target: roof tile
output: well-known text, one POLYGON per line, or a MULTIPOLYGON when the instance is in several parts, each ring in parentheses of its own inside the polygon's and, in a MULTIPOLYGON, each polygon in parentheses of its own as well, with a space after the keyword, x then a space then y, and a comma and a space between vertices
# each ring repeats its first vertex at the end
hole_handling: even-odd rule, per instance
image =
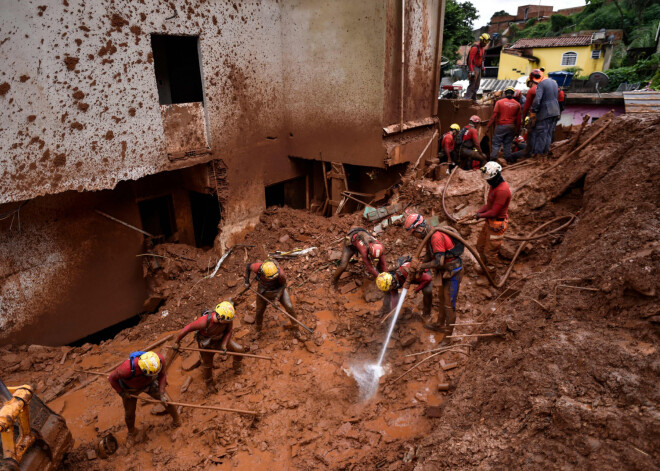
POLYGON ((588 46, 591 42, 591 35, 576 35, 578 36, 562 37, 530 38, 524 38, 517 41, 510 47, 513 49, 540 48, 555 47, 578 46, 588 46))

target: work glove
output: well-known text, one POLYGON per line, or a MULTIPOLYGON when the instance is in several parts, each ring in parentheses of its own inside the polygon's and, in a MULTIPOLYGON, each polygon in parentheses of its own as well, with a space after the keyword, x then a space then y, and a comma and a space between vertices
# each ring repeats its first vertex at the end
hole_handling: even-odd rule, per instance
POLYGON ((480 219, 480 217, 478 213, 475 213, 475 214, 472 219, 476 220, 480 219))
POLYGON ((532 112, 531 111, 529 115, 530 121, 529 125, 531 129, 532 128, 535 127, 537 119, 536 118, 536 113, 532 112))

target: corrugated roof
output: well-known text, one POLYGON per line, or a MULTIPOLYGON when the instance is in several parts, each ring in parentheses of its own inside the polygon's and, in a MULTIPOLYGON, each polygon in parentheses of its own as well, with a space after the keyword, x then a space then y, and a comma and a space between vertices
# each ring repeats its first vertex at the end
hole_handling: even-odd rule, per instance
POLYGON ((480 88, 478 92, 479 93, 495 91, 499 90, 503 90, 509 86, 516 87, 518 81, 514 80, 501 80, 486 78, 488 79, 482 79, 480 83, 480 88))
POLYGON ((578 36, 564 37, 529 38, 524 38, 517 41, 510 47, 513 49, 540 48, 556 47, 579 46, 588 46, 591 42, 591 35, 576 35, 578 36))

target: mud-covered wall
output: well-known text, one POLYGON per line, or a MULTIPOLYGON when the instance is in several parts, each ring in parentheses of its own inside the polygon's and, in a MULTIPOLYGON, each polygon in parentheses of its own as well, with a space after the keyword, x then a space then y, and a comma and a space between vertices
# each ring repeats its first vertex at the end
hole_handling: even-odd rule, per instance
MULTIPOLYGON (((141 234, 103 217, 92 210, 97 208, 134 225, 141 224, 138 209, 133 199, 132 185, 127 183, 114 190, 84 194, 71 192, 36 198, 21 208, 20 213, 0 221, 0 341, 0 345, 7 343, 35 343, 56 345, 70 342, 141 312, 146 290, 140 262, 136 262, 136 255, 143 250, 143 238, 141 234)), ((0 213, 4 214, 16 208, 17 204, 0 205, 0 213)))

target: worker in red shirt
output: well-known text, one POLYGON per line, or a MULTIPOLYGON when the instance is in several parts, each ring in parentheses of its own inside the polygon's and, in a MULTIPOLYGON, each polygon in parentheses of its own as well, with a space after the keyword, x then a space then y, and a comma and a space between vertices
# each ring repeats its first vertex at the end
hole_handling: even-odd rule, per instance
POLYGON ((126 360, 109 375, 108 379, 113 389, 121 396, 125 414, 125 421, 128 431, 129 441, 133 441, 137 433, 135 426, 135 414, 137 401, 136 396, 142 393, 146 393, 153 398, 163 402, 167 411, 172 417, 174 427, 178 427, 181 422, 175 406, 169 404, 170 399, 166 391, 167 384, 164 357, 152 351, 145 352, 137 351, 130 354, 129 359, 126 360))
POLYGON ((409 276, 412 276, 411 283, 417 285, 413 293, 423 292, 423 314, 425 318, 429 318, 431 313, 433 289, 432 280, 433 278, 428 270, 421 270, 413 273, 410 269, 410 263, 411 257, 401 257, 399 260, 399 265, 395 270, 380 273, 376 280, 376 284, 379 289, 385 293, 381 310, 381 314, 387 314, 398 305, 399 299, 399 291, 404 285, 409 276))
MULTIPOLYGON (((435 321, 431 320, 423 326, 430 330, 443 332, 446 337, 452 334, 456 320, 456 303, 460 285, 463 275, 463 268, 460 256, 463 252, 464 248, 463 244, 440 231, 436 231, 431 236, 428 242, 423 264, 414 259, 410 266, 410 270, 415 271, 430 269, 434 271, 433 285, 439 301, 439 308, 437 317, 435 321)), ((404 229, 411 232, 416 239, 424 239, 431 229, 420 214, 410 214, 404 223, 404 229)), ((448 343, 447 339, 443 339, 442 345, 448 343)))
MULTIPOLYGON (((258 287, 257 292, 272 302, 279 302, 287 313, 293 318, 297 318, 287 288, 287 282, 285 274, 278 264, 273 260, 267 260, 264 262, 257 262, 247 265, 245 274, 244 285, 246 288, 250 286, 250 277, 254 273, 258 282, 258 287)), ((256 296, 256 312, 255 319, 257 332, 260 333, 262 329, 263 319, 263 315, 267 306, 267 301, 260 296, 256 296)), ((293 330, 296 337, 300 336, 298 326, 293 320, 289 319, 290 324, 287 328, 293 330)))
MULTIPOLYGON (((245 353, 245 349, 232 338, 233 330, 233 320, 235 316, 235 308, 231 302, 223 301, 215 306, 215 310, 204 310, 199 318, 185 326, 176 337, 173 349, 177 351, 183 338, 191 332, 195 332, 195 338, 200 349, 206 349, 245 353)), ((202 367, 201 373, 208 393, 217 393, 213 380, 213 360, 216 353, 210 352, 200 352, 202 367)), ((233 367, 235 374, 240 374, 242 356, 233 356, 233 367)))
POLYGON ((514 138, 519 132, 521 125, 521 105, 513 98, 515 90, 513 87, 507 87, 504 92, 504 97, 495 104, 493 115, 489 121, 488 128, 495 128, 493 139, 492 150, 490 157, 492 161, 496 160, 500 149, 503 148, 504 158, 508 160, 511 154, 511 146, 514 138))
POLYGON ((338 268, 333 275, 332 283, 334 288, 337 288, 339 279, 348 266, 350 260, 355 254, 359 256, 372 279, 377 277, 380 272, 388 271, 385 256, 385 250, 382 244, 365 229, 360 227, 353 227, 348 233, 345 238, 345 243, 340 263, 338 268), (374 267, 374 263, 378 266, 378 270, 374 267))
POLYGON ((442 137, 440 145, 441 153, 442 157, 440 159, 441 162, 448 162, 450 165, 450 170, 459 163, 455 149, 455 139, 460 131, 460 126, 455 123, 450 126, 450 131, 444 134, 442 137))
POLYGON ((476 128, 481 121, 477 114, 470 117, 469 123, 459 133, 457 137, 457 141, 460 145, 458 152, 458 158, 462 169, 469 170, 478 168, 486 163, 488 159, 481 149, 478 132, 476 128))
POLYGON ((472 46, 469 52, 467 61, 468 71, 468 76, 469 84, 466 92, 464 98, 476 101, 482 75, 483 66, 483 62, 485 54, 485 48, 490 41, 490 35, 484 33, 479 37, 479 42, 475 42, 472 46))
POLYGON ((477 241, 477 249, 489 272, 494 273, 498 254, 503 241, 503 236, 508 224, 508 208, 511 198, 511 192, 508 184, 501 175, 502 168, 497 162, 488 162, 482 169, 483 175, 490 187, 486 204, 475 214, 474 219, 486 219, 477 241))

